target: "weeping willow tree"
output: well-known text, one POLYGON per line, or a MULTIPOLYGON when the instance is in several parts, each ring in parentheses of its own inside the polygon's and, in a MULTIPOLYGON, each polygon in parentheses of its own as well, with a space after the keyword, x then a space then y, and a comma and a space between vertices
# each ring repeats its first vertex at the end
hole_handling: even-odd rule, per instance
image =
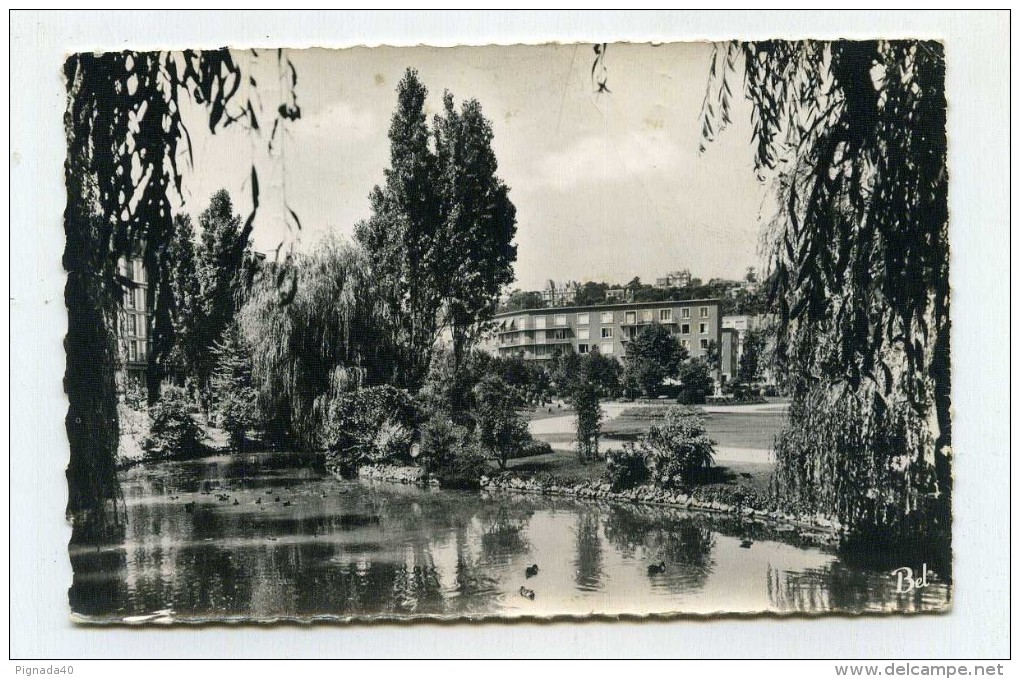
POLYGON ((743 74, 743 88, 752 108, 756 167, 762 179, 772 182, 777 209, 764 234, 770 268, 767 293, 774 322, 776 373, 786 379, 793 397, 788 430, 778 438, 775 490, 790 508, 836 517, 848 532, 846 545, 881 551, 912 552, 948 564, 951 522, 950 318, 946 143, 945 59, 942 44, 928 41, 770 41, 716 45, 702 116, 703 136, 708 143, 729 121, 734 85, 743 74))
POLYGON ((260 410, 270 417, 271 432, 281 443, 294 436, 300 444, 315 448, 322 418, 331 400, 354 388, 392 381, 394 364, 394 325, 367 257, 361 248, 329 236, 310 255, 297 255, 284 267, 273 263, 263 268, 237 318, 245 341, 252 352, 252 378, 259 395, 260 410), (287 273, 293 276, 292 287, 280 287, 287 273), (282 294, 292 295, 286 305, 280 303, 282 294))
MULTIPOLYGON (((70 449, 67 517, 73 522, 73 542, 118 534, 122 525, 121 498, 115 472, 118 432, 115 375, 117 357, 113 322, 124 284, 115 274, 118 257, 141 255, 150 283, 146 308, 153 313, 147 382, 150 402, 157 396, 165 357, 173 343, 166 338, 173 330, 162 272, 167 266, 165 246, 173 230, 172 199, 180 194, 182 184, 181 161, 190 159, 190 137, 180 108, 186 98, 205 108, 211 133, 236 122, 259 131, 257 82, 251 73, 244 74, 230 51, 81 53, 70 56, 63 67, 68 95, 64 121, 68 148, 65 170, 67 201, 64 216, 66 243, 63 261, 67 274, 65 301, 68 310, 67 365, 64 384, 69 403, 66 424, 70 449)), ((283 102, 275 113, 274 137, 281 119, 292 120, 301 115, 292 94, 297 76, 282 52, 275 53, 281 72, 289 72, 283 102)), ((251 178, 254 207, 244 227, 250 232, 258 202, 257 178, 253 168, 251 178)))

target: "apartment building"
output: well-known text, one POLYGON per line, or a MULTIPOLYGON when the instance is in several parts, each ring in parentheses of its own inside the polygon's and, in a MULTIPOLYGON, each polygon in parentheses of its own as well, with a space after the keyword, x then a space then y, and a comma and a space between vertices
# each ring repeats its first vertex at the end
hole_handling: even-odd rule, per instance
POLYGON ((150 349, 150 313, 147 303, 147 291, 148 287, 147 272, 140 257, 121 257, 118 263, 118 272, 122 285, 122 297, 115 330, 121 359, 121 366, 118 372, 118 383, 123 387, 130 381, 144 384, 145 373, 150 349))
MULTIPOLYGON (((500 356, 518 355, 530 360, 549 360, 557 351, 584 354, 594 349, 605 355, 613 356, 622 361, 625 357, 627 344, 644 328, 651 325, 666 326, 693 357, 706 357, 713 341, 722 351, 720 309, 718 299, 696 300, 610 304, 539 309, 502 313, 495 317, 496 327, 493 347, 500 356)), ((721 356, 723 366, 733 361, 721 356)))

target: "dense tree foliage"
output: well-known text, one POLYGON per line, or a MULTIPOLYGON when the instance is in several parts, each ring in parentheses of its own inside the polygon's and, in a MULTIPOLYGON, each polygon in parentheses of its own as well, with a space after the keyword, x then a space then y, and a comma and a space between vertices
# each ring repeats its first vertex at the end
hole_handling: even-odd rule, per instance
POLYGON ((681 384, 679 400, 687 404, 697 404, 704 403, 707 396, 713 393, 714 387, 714 381, 712 375, 712 368, 704 358, 693 358, 685 361, 680 365, 677 376, 681 384))
POLYGON ((853 533, 899 548, 916 546, 920 551, 942 551, 942 564, 948 565, 951 490, 950 343, 945 71, 944 46, 934 41, 896 40, 892 41, 768 41, 717 45, 705 104, 704 135, 708 141, 728 122, 732 82, 743 71, 746 96, 752 103, 756 168, 774 184, 777 210, 766 235, 770 244, 769 305, 777 320, 776 355, 778 374, 786 378, 794 397, 789 431, 778 440, 777 489, 786 501, 803 509, 833 514, 853 533))
POLYGON ((627 345, 626 349, 624 378, 627 384, 640 389, 647 396, 656 397, 665 379, 677 377, 681 366, 688 356, 687 351, 669 329, 661 325, 651 325, 643 328, 627 345))
POLYGON ((761 378, 765 356, 766 338, 764 330, 752 329, 744 332, 741 341, 741 353, 738 370, 738 381, 745 384, 753 383, 761 378))
POLYGON ((583 462, 590 462, 598 459, 599 443, 603 415, 599 399, 599 391, 597 386, 591 383, 583 381, 577 381, 572 386, 570 394, 575 414, 576 438, 579 459, 583 462))
POLYGON ((169 292, 170 302, 160 311, 169 314, 173 333, 170 349, 167 353, 165 376, 182 383, 194 375, 194 368, 202 351, 200 321, 202 315, 201 290, 195 246, 195 235, 190 215, 177 215, 173 221, 173 228, 168 241, 164 244, 166 265, 160 272, 164 279, 163 288, 169 292))
POLYGON ((400 355, 398 380, 407 387, 420 388, 429 368, 436 339, 445 326, 452 331, 455 363, 459 365, 479 323, 492 316, 499 290, 513 279, 512 265, 517 253, 512 241, 516 230, 515 208, 509 199, 509 190, 496 175, 497 163, 491 148, 492 130, 475 99, 464 103, 458 112, 449 93, 443 97, 443 114, 436 116, 431 130, 426 121, 425 107, 428 91, 410 68, 397 88, 397 107, 390 124, 390 168, 385 171, 385 183, 371 192, 372 217, 356 226, 357 238, 367 251, 374 272, 379 278, 393 318, 398 320, 400 355))
MULTIPOLYGON (((68 515, 74 522, 74 539, 92 539, 119 528, 119 489, 114 470, 118 435, 114 373, 116 358, 112 330, 119 289, 113 274, 118 257, 141 253, 149 278, 147 307, 155 317, 147 380, 150 403, 159 392, 164 354, 172 344, 161 335, 172 330, 160 306, 165 302, 162 250, 172 226, 172 196, 180 194, 182 179, 178 162, 190 154, 180 103, 189 97, 207 109, 209 130, 240 122, 257 131, 259 104, 248 97, 258 86, 253 76, 245 77, 229 50, 191 51, 179 52, 142 52, 78 53, 68 58, 63 68, 69 97, 65 118, 68 152, 65 170, 67 201, 64 217, 66 240, 64 265, 69 274, 65 292, 68 314, 66 390, 70 404, 66 421, 70 446, 68 515)), ((293 77, 276 117, 294 120, 301 115, 292 94, 297 75, 280 51, 275 56, 293 77)), ((244 228, 252 229, 253 213, 244 228)))
POLYGON ((227 432, 232 450, 243 451, 247 443, 249 432, 261 428, 263 417, 258 405, 258 391, 255 387, 252 376, 252 349, 244 340, 236 323, 231 323, 213 347, 215 366, 211 374, 210 384, 217 424, 227 432))
POLYGON ((309 255, 296 256, 290 267, 296 278, 297 287, 291 303, 281 307, 277 282, 282 267, 270 264, 259 273, 249 298, 237 316, 243 339, 252 350, 252 373, 261 409, 270 419, 271 434, 281 438, 293 433, 302 444, 317 446, 316 434, 331 400, 358 387, 378 385, 392 381, 395 349, 393 324, 379 283, 365 254, 356 246, 328 237, 309 255))
POLYGON ((517 456, 530 440, 527 422, 517 411, 519 402, 506 383, 497 376, 491 374, 484 377, 475 388, 476 396, 476 421, 478 441, 487 457, 496 461, 500 469, 505 469, 507 461, 517 456))

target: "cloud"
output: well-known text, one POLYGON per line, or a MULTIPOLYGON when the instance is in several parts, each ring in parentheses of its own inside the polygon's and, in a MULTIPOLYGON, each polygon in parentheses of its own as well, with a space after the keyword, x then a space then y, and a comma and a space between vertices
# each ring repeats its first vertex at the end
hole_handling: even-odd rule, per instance
POLYGON ((663 176, 677 169, 682 161, 682 154, 679 146, 661 134, 631 131, 621 136, 613 137, 584 136, 573 141, 563 149, 549 151, 541 155, 534 163, 529 188, 548 187, 558 191, 566 192, 585 184, 628 181, 652 174, 663 176))
POLYGON ((327 136, 337 137, 349 141, 361 141, 379 136, 381 132, 378 125, 377 116, 367 109, 359 109, 343 99, 331 103, 325 108, 304 118, 301 122, 300 127, 294 126, 295 131, 318 137, 327 136))

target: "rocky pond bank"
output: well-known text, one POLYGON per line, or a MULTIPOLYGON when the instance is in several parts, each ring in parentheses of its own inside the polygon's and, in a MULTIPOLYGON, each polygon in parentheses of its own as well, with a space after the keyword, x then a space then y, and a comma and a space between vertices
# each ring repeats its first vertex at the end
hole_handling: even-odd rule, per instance
MULTIPOLYGON (((618 502, 685 510, 695 510, 720 514, 738 520, 770 525, 774 531, 794 536, 803 541, 823 545, 835 545, 838 541, 839 523, 821 516, 812 517, 800 516, 761 507, 758 498, 741 496, 715 486, 699 487, 690 492, 667 490, 645 485, 630 489, 613 490, 609 483, 596 481, 572 482, 532 476, 528 477, 512 472, 501 472, 496 474, 481 477, 479 484, 482 491, 488 493, 520 493, 562 497, 593 501, 618 502)), ((438 482, 419 467, 390 465, 370 465, 359 468, 358 477, 368 480, 438 487, 438 482)), ((326 469, 335 475, 336 471, 326 469)))

